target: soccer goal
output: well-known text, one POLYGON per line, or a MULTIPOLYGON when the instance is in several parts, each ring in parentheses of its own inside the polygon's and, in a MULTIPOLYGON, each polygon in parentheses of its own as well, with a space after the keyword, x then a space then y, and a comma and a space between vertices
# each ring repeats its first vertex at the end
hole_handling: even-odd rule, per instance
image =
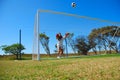
MULTIPOLYGON (((73 48, 72 44, 73 46, 72 42, 73 43, 72 39, 73 35, 72 33, 76 32, 76 34, 83 34, 87 35, 85 33, 89 32, 89 28, 91 31, 92 29, 98 27, 99 25, 99 27, 107 25, 107 26, 110 25, 115 25, 119 26, 120 24, 119 22, 114 22, 106 20, 99 19, 97 18, 93 18, 85 16, 81 16, 76 14, 67 13, 63 12, 59 12, 50 10, 37 10, 37 12, 35 16, 34 29, 33 47, 32 58, 32 60, 40 60, 41 49, 40 42, 40 38, 39 34, 48 30, 50 32, 47 34, 51 34, 52 36, 53 32, 55 36, 55 32, 56 33, 58 32, 55 30, 59 29, 61 30, 57 30, 64 33, 66 32, 70 32, 71 34, 71 35, 68 39, 69 45, 73 50, 75 54, 74 46, 73 48), (45 27, 43 29, 43 25, 42 27, 43 22, 45 27), (46 16, 42 14, 47 14, 46 16), (56 26, 57 27, 52 27, 52 26, 56 26), (51 17, 51 15, 53 16, 55 17, 51 17), (46 18, 43 18, 44 16, 46 18), (67 21, 64 20, 68 19, 67 20, 67 21), (51 23, 52 23, 54 24, 49 24, 51 23), (41 20, 42 17, 43 19, 41 20), (42 24, 40 23, 42 22, 42 24), (62 25, 63 27, 61 27, 62 25), (56 23, 57 22, 59 23, 56 23), (64 26, 63 25, 64 23, 64 26), (49 28, 48 26, 49 25, 49 28)), ((120 33, 120 27, 116 27, 118 28, 115 28, 115 31, 112 37, 112 40, 116 34, 119 33, 120 33)), ((111 46, 112 42, 111 43, 110 41, 108 46, 111 46)), ((51 42, 54 41, 56 40, 51 40, 51 42)), ((52 45, 54 45, 53 42, 52 45)), ((53 38, 55 38, 54 36, 53 38)), ((67 52, 68 54, 68 51, 67 52)))

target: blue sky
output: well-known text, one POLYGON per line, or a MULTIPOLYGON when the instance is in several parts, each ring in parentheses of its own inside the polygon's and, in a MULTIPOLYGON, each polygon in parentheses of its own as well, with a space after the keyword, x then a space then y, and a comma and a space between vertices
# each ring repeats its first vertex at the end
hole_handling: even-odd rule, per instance
MULTIPOLYGON (((97 18, 105 20, 109 20, 115 22, 120 22, 120 0, 0 0, 0 42, 0 46, 3 45, 10 45, 14 43, 18 43, 19 37, 19 29, 23 30, 22 31, 22 43, 26 48, 25 53, 32 53, 33 37, 34 29, 35 15, 38 9, 52 10, 55 11, 64 12, 73 14, 77 14, 83 16, 88 16, 93 18, 97 18), (76 3, 76 7, 74 8, 71 7, 71 3, 74 2, 76 3)), ((55 48, 54 47, 54 46, 57 42, 55 38, 55 34, 59 32, 61 32, 64 36, 65 32, 72 32, 76 35, 74 36, 81 35, 88 35, 93 28, 101 27, 107 25, 113 25, 110 23, 106 23, 95 21, 83 19, 80 19, 68 16, 52 14, 48 13, 41 13, 40 16, 40 32, 45 32, 50 38, 50 45, 49 43, 52 53, 55 48)), ((41 53, 45 51, 42 48, 41 47, 41 53)), ((0 54, 4 54, 3 53, 0 49, 0 54)))

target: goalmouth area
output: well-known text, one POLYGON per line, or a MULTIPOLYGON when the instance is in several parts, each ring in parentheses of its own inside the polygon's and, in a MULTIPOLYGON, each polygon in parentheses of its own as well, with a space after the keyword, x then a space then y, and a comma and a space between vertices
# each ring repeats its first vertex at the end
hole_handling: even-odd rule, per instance
MULTIPOLYGON (((43 27, 42 25, 41 27, 41 21, 43 20, 39 19, 43 16, 41 16, 41 12, 43 14, 44 13, 57 16, 63 16, 63 19, 68 18, 73 19, 73 21, 77 19, 77 20, 80 19, 80 21, 75 23, 75 24, 71 24, 73 25, 77 25, 76 24, 81 23, 81 26, 86 26, 86 25, 89 26, 90 24, 92 30, 92 27, 97 28, 94 26, 99 26, 100 27, 106 25, 120 25, 120 23, 118 22, 114 22, 106 20, 101 20, 103 19, 89 17, 85 16, 81 16, 76 14, 67 13, 63 12, 59 12, 50 10, 37 10, 37 14, 35 16, 34 32, 33 47, 32 60, 40 60, 41 48, 39 40, 40 39, 39 34, 45 31, 41 30, 43 27), (83 25, 84 23, 85 25, 83 25)), ((74 31, 76 29, 74 27, 70 27, 73 31, 73 33, 76 32, 78 31, 74 31)), ((67 29, 63 31, 65 32, 64 33, 67 31, 67 32, 71 32, 72 31, 67 29)), ((69 23, 69 20, 68 22, 66 21, 67 22, 63 24, 66 24, 68 27, 69 23)), ((87 27, 83 29, 84 31, 87 27)), ((82 32, 82 28, 80 28, 81 30, 82 32)), ((55 19, 57 19, 56 17, 55 19)), ((49 29, 48 31, 50 31, 49 29)), ((47 22, 46 23, 47 25, 47 22)), ((61 23, 62 25, 62 22, 61 23)))

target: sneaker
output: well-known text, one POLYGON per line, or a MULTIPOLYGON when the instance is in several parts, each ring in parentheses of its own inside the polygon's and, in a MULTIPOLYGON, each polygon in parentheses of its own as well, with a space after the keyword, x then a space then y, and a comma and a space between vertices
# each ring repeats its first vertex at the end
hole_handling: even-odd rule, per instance
POLYGON ((59 58, 61 57, 57 56, 58 59, 61 59, 59 58))

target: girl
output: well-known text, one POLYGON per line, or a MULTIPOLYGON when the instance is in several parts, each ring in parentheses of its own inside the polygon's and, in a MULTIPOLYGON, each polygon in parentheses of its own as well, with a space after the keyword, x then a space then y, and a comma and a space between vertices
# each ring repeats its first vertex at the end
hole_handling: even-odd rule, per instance
POLYGON ((63 49, 64 51, 63 46, 63 41, 69 34, 70 33, 66 33, 65 36, 62 36, 61 33, 57 33, 59 34, 56 34, 56 39, 58 40, 57 47, 58 51, 58 55, 57 58, 60 58, 63 54, 63 49))

